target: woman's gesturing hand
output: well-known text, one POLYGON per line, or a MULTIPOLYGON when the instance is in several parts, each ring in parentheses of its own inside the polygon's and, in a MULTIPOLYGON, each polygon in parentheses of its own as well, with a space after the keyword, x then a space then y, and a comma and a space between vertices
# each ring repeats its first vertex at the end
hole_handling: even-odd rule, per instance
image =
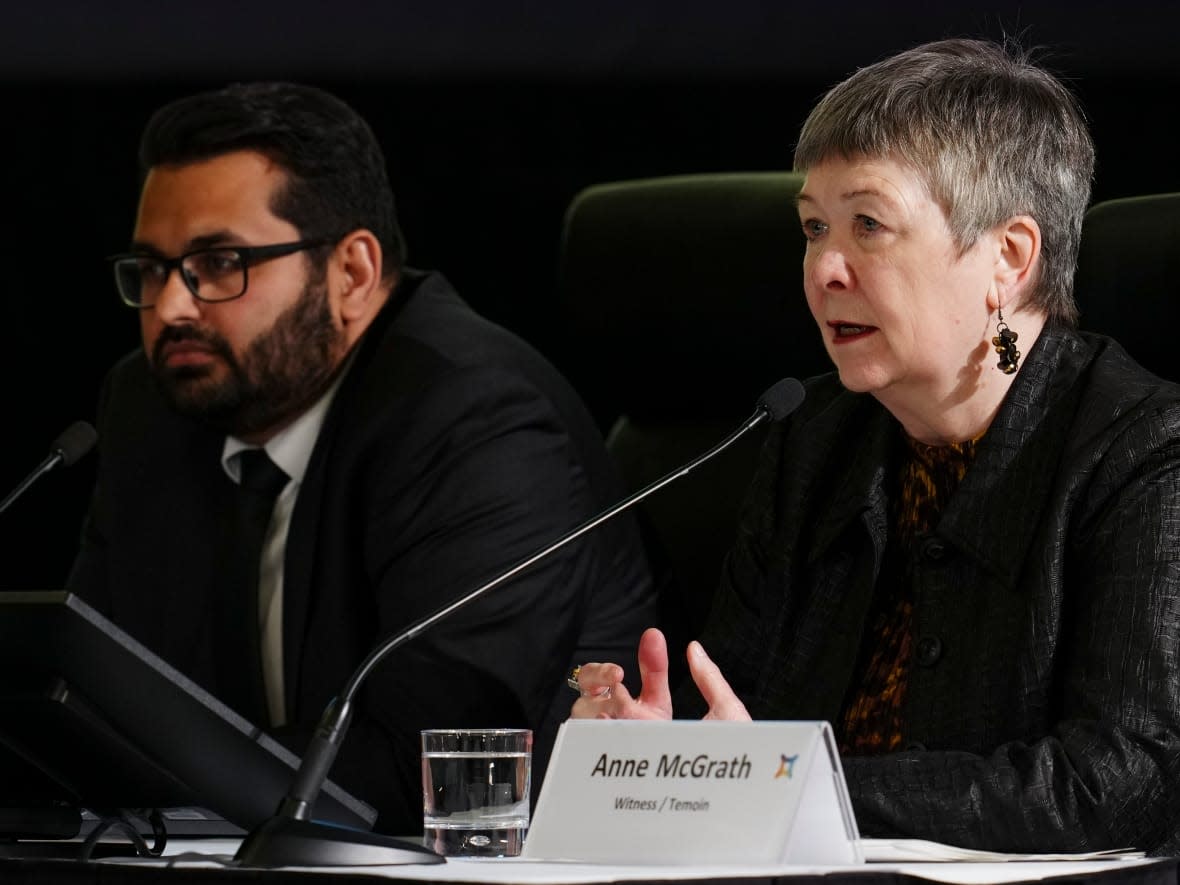
MULTIPOLYGON (((673 714, 670 688, 668 680, 668 657, 666 641, 660 630, 650 627, 641 637, 638 649, 641 689, 638 697, 632 697, 623 682, 624 670, 619 665, 610 663, 594 663, 582 665, 577 672, 577 684, 580 694, 571 711, 571 718, 628 719, 671 719, 673 714)), ((727 720, 747 720, 751 718, 744 705, 733 691, 715 663, 710 659, 698 641, 689 643, 687 654, 690 672, 709 708, 704 719, 727 720)))

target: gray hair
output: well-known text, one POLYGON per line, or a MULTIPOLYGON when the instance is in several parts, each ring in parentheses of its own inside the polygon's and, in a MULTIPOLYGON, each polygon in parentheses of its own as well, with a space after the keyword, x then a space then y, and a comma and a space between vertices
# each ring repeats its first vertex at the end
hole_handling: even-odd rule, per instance
POLYGON ((1075 97, 1055 76, 1031 61, 1020 47, 975 40, 953 39, 925 44, 861 69, 830 90, 807 117, 794 154, 794 169, 803 172, 831 157, 893 159, 916 170, 945 214, 959 250, 968 250, 985 231, 1017 215, 1026 214, 1037 220, 1042 236, 1040 271, 1031 288, 1031 304, 1050 317, 1076 325, 1077 309, 1073 297, 1073 280, 1084 214, 1089 200, 1095 153, 1083 113, 1075 97))

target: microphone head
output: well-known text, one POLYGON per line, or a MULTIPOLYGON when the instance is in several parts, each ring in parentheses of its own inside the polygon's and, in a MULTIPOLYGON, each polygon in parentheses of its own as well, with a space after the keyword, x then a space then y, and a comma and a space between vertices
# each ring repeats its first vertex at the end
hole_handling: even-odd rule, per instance
POLYGON ((92 425, 84 421, 79 421, 72 424, 55 439, 50 448, 51 453, 59 456, 62 464, 69 466, 73 464, 91 450, 97 441, 97 432, 92 425))
POLYGON ((757 407, 767 412, 774 421, 782 420, 795 410, 803 401, 805 397, 805 390, 803 386, 797 379, 789 377, 777 382, 764 392, 757 401, 757 407))

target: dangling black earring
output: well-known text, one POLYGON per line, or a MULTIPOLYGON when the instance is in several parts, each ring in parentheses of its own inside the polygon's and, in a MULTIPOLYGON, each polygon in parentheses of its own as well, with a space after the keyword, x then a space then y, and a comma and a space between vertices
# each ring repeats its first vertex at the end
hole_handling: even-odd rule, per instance
POLYGON ((1019 336, 1007 326, 1003 319, 1002 310, 998 310, 998 316, 997 335, 991 339, 1000 358, 996 366, 1006 374, 1012 374, 1016 372, 1021 354, 1016 348, 1015 343, 1019 336))

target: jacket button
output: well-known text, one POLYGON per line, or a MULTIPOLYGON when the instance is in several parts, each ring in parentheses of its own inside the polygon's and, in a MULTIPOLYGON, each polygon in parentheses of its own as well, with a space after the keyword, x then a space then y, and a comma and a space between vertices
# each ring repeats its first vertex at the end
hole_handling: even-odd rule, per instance
POLYGON ((946 553, 946 547, 944 543, 937 538, 929 538, 923 545, 922 551, 924 556, 929 560, 937 562, 943 559, 946 553))
POLYGON ((916 660, 919 665, 925 667, 931 667, 939 661, 943 653, 943 642, 936 636, 925 636, 918 641, 916 649, 916 660))

